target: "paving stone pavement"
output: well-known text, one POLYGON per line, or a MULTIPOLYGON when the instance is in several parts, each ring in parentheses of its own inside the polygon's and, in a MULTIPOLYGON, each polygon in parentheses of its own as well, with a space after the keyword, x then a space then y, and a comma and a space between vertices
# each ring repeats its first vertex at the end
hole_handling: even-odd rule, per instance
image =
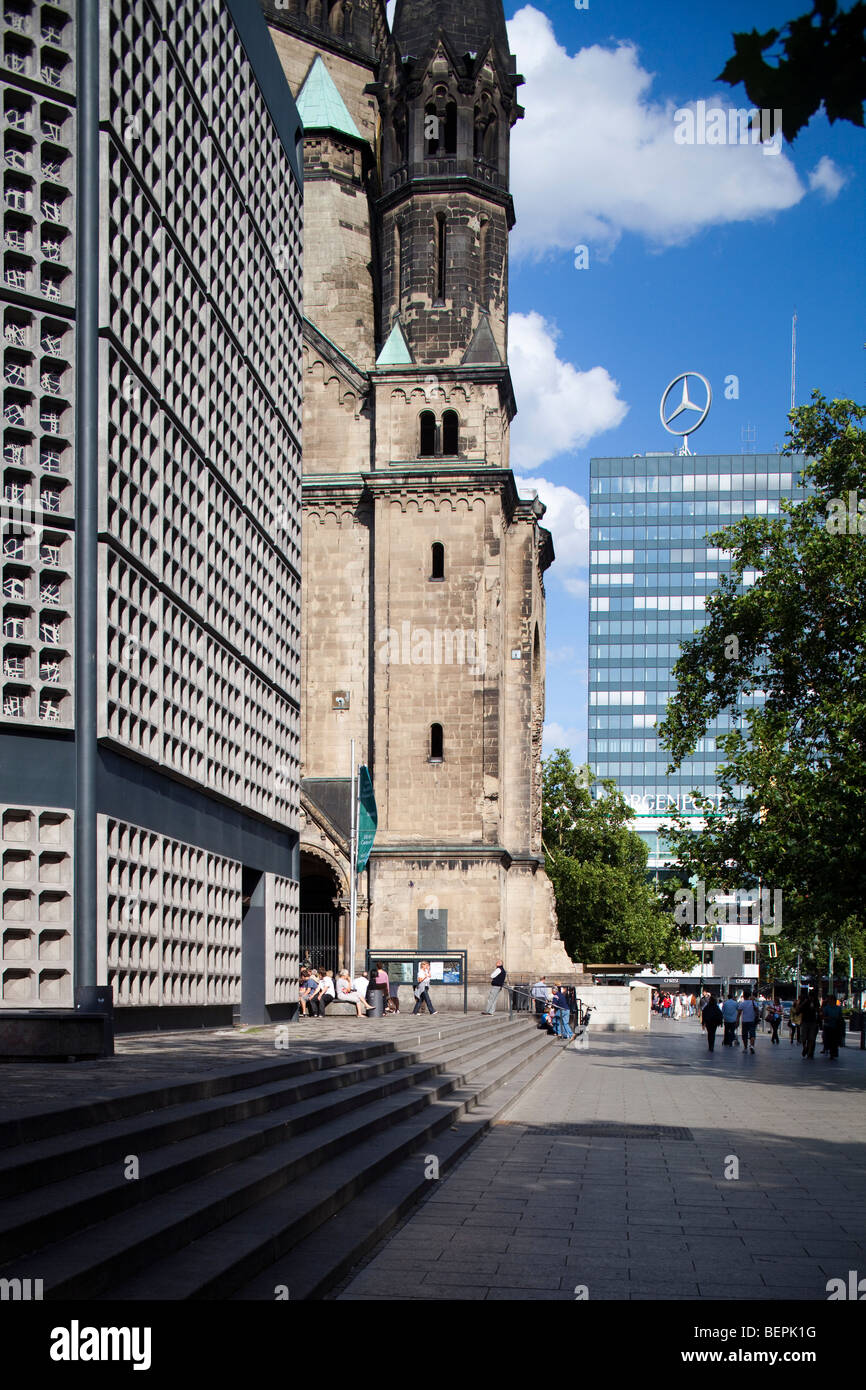
POLYGON ((696 1021, 653 1020, 652 1034, 592 1033, 586 1051, 565 1051, 449 1176, 432 1183, 429 1197, 332 1296, 344 1300, 642 1300, 827 1300, 827 1279, 866 1271, 866 1053, 849 1043, 837 1059, 804 1060, 785 1032, 778 1047, 760 1033, 755 1056, 720 1046, 710 1055, 696 1021))

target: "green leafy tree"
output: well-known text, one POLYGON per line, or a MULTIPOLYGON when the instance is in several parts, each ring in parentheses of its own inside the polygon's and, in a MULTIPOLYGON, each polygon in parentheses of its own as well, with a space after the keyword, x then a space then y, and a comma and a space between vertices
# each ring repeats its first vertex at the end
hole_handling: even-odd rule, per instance
POLYGON ((829 402, 814 391, 811 405, 791 411, 790 451, 807 455, 803 500, 783 502, 780 518, 749 517, 714 535, 711 542, 731 552, 731 570, 707 601, 708 624, 685 644, 673 671, 678 685, 658 734, 676 769, 721 712, 738 713, 738 726, 717 740, 726 757, 718 778, 723 794, 719 813, 708 810, 704 829, 696 832, 678 815, 670 841, 681 871, 728 890, 761 884, 783 892, 782 950, 790 957, 798 950, 826 968, 828 942, 849 954, 862 953, 866 891, 866 503, 866 437, 862 425, 866 408, 844 400, 829 402), (739 593, 746 570, 757 580, 739 593))
POLYGON ((559 749, 543 763, 543 836, 546 869, 554 888, 560 934, 571 957, 579 961, 619 963, 636 962, 690 968, 694 959, 663 903, 646 878, 647 847, 639 835, 628 827, 633 813, 611 780, 603 780, 604 798, 592 797, 593 778, 587 766, 576 771, 568 751, 559 749))
POLYGON ((848 11, 841 11, 834 0, 816 0, 810 12, 788 22, 781 30, 741 32, 733 34, 735 51, 718 79, 733 86, 742 82, 753 107, 782 111, 782 130, 786 139, 791 142, 822 105, 830 122, 843 119, 863 128, 866 93, 866 5, 860 0, 848 11), (781 41, 783 54, 776 63, 768 63, 764 55, 781 41))

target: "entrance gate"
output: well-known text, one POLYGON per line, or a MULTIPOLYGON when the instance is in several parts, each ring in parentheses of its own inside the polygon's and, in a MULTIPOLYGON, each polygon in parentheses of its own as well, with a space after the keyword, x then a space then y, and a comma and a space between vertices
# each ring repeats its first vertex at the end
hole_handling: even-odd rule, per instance
POLYGON ((300 912, 299 917, 300 964, 334 973, 339 967, 339 914, 325 912, 300 912))

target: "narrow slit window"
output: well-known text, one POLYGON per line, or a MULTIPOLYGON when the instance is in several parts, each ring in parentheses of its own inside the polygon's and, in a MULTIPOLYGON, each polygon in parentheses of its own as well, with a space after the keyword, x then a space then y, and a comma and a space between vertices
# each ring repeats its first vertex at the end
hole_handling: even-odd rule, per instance
POLYGON ((488 246, 489 222, 485 217, 482 221, 479 233, 479 297, 482 304, 486 303, 488 296, 487 278, 488 268, 488 246))
POLYGON ((444 151, 446 155, 455 155, 457 151, 457 107, 454 101, 446 103, 444 139, 444 151))
POLYGON ((437 723, 433 723, 430 727, 430 760, 439 761, 443 761, 443 728, 441 724, 437 723))
POLYGON ((431 553, 431 580, 437 580, 444 579, 444 544, 437 542, 432 544, 431 553))
POLYGON ((442 451, 444 455, 457 455, 459 451, 459 418, 457 412, 450 410, 444 412, 442 419, 442 451))
POLYGON ((435 297, 438 302, 445 303, 446 274, 447 236, 445 215, 441 213, 436 213, 436 276, 435 297))
POLYGON ((429 457, 435 455, 436 433, 436 417, 432 411, 423 411, 420 416, 420 440, 419 457, 429 457))
POLYGON ((402 309, 402 236, 400 224, 395 222, 394 235, 394 261, 395 295, 398 312, 402 309))

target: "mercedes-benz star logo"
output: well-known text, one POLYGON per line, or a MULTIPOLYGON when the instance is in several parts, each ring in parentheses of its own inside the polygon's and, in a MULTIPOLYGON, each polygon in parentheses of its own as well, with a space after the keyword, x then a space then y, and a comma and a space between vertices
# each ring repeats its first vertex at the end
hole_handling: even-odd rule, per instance
POLYGON ((672 380, 664 392, 660 404, 660 414, 661 422, 667 431, 675 435, 686 436, 695 431, 705 420, 712 402, 712 395, 710 383, 702 374, 692 371, 680 374, 672 380), (706 393, 706 403, 702 406, 695 403, 689 397, 689 382, 690 378, 702 383, 706 393), (674 388, 682 381, 682 394, 678 404, 666 412, 666 404, 674 388), (684 417, 679 426, 674 426, 672 422, 684 417))

